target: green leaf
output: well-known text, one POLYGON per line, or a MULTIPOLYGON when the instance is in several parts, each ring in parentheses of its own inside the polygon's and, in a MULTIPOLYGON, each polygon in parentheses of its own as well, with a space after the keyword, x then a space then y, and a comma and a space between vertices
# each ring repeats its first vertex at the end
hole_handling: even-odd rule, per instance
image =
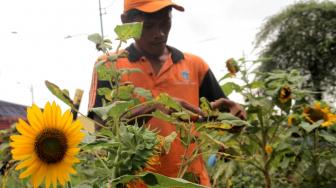
POLYGON ((230 113, 220 113, 218 117, 217 116, 217 120, 221 120, 221 123, 224 123, 229 124, 235 126, 251 125, 246 121, 244 121, 239 118, 235 116, 230 113))
POLYGON ((104 81, 110 81, 115 79, 118 75, 118 71, 113 68, 113 66, 109 67, 108 67, 103 64, 99 65, 101 66, 96 66, 96 70, 98 75, 98 79, 104 81))
POLYGON ((132 101, 115 101, 112 105, 109 111, 108 110, 108 115, 113 118, 116 119, 120 118, 121 115, 127 111, 130 107, 134 105, 134 102, 132 101))
POLYGON ((94 108, 91 110, 105 121, 108 117, 112 117, 118 119, 123 113, 127 111, 129 107, 130 107, 135 103, 132 101, 115 101, 115 102, 106 106, 94 108))
POLYGON ((331 164, 335 167, 336 167, 336 158, 331 158, 333 159, 330 159, 331 164))
POLYGON ((164 143, 163 147, 166 154, 168 154, 170 150, 172 142, 174 141, 177 135, 177 134, 174 130, 172 133, 167 136, 166 136, 164 140, 165 140, 164 143))
POLYGON ((176 111, 180 111, 182 110, 182 106, 176 101, 170 97, 167 93, 161 93, 156 99, 156 101, 176 111))
POLYGON ((153 117, 169 122, 171 122, 171 123, 177 120, 171 116, 168 115, 164 113, 159 110, 155 110, 157 111, 152 112, 153 117))
POLYGON ((110 101, 112 101, 112 97, 111 92, 113 91, 109 88, 105 88, 106 87, 102 88, 98 88, 97 93, 97 94, 106 97, 104 98, 110 101))
POLYGON ((169 187, 184 188, 205 188, 205 187, 185 180, 180 178, 172 178, 159 174, 151 172, 145 172, 138 175, 125 175, 120 177, 113 180, 112 181, 112 185, 115 186, 118 184, 122 184, 124 185, 133 180, 140 179, 141 179, 146 183, 148 188, 165 188, 169 187))
POLYGON ((100 34, 96 33, 92 34, 88 36, 88 40, 89 40, 96 44, 96 49, 101 51, 106 52, 110 49, 112 49, 111 43, 112 43, 110 39, 103 39, 103 38, 100 34))
POLYGON ((258 98, 250 97, 248 98, 252 106, 252 107, 256 107, 256 108, 264 110, 262 111, 266 113, 271 113, 273 109, 272 101, 266 98, 258 98))
POLYGON ((219 120, 229 120, 227 121, 234 120, 239 120, 241 119, 235 116, 230 113, 220 113, 218 117, 216 118, 219 120))
POLYGON ((135 22, 133 23, 128 23, 121 25, 116 26, 114 30, 118 37, 118 39, 124 42, 125 42, 129 39, 134 38, 134 39, 138 39, 141 37, 142 29, 143 24, 140 22, 135 22))
POLYGON ((46 80, 45 83, 49 91, 58 98, 66 104, 70 106, 71 108, 75 108, 73 102, 70 98, 67 91, 64 91, 60 89, 57 85, 50 82, 46 80))
POLYGON ((313 130, 319 127, 321 125, 318 123, 310 124, 306 122, 303 122, 299 124, 300 127, 304 129, 307 133, 309 133, 313 130))
POLYGON ((258 81, 253 81, 255 82, 250 83, 250 87, 253 89, 260 88, 264 88, 264 82, 257 80, 258 81))
POLYGON ((89 40, 95 43, 96 44, 100 44, 103 40, 100 34, 96 33, 95 33, 93 34, 92 34, 88 36, 88 40, 89 40))
POLYGON ((209 129, 224 130, 228 130, 232 128, 232 125, 226 123, 216 122, 209 122, 205 123, 204 127, 209 129))
POLYGON ((228 82, 223 85, 221 87, 225 95, 228 96, 234 91, 239 92, 241 91, 241 87, 238 85, 232 82, 228 82))
POLYGON ((335 136, 331 134, 326 131, 322 130, 323 131, 319 132, 319 136, 323 137, 326 141, 333 143, 336 143, 336 137, 335 136))
POLYGON ((102 120, 106 120, 108 118, 108 114, 109 110, 113 107, 113 104, 111 104, 106 106, 100 107, 92 108, 92 111, 99 116, 102 120))
POLYGON ((121 72, 121 76, 122 75, 126 74, 129 75, 133 73, 139 73, 144 72, 140 69, 138 68, 122 68, 118 70, 121 72))
POLYGON ((130 100, 133 96, 134 85, 121 85, 123 86, 119 86, 118 91, 119 92, 114 92, 115 97, 116 97, 121 100, 130 100))
POLYGON ((227 79, 225 78, 230 78, 231 77, 231 73, 229 73, 225 74, 222 78, 220 78, 218 82, 222 82, 220 81, 227 79))
POLYGON ((183 121, 189 121, 191 117, 191 116, 188 112, 184 111, 179 111, 181 112, 175 112, 171 113, 171 117, 172 116, 177 119, 179 119, 183 121))
POLYGON ((151 100, 153 97, 151 91, 143 88, 141 87, 137 87, 134 89, 134 93, 135 93, 140 96, 145 98, 147 100, 151 100))

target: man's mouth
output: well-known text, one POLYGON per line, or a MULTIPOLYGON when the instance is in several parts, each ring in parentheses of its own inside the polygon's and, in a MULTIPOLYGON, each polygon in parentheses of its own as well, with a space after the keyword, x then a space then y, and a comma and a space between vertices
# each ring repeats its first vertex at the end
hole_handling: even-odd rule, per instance
POLYGON ((159 46, 167 44, 166 43, 166 41, 161 41, 157 42, 152 42, 151 45, 155 46, 159 46))

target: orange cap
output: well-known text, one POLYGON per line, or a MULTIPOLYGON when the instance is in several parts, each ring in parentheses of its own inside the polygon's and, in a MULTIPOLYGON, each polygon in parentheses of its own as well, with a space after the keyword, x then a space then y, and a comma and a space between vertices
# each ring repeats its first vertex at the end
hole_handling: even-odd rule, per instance
POLYGON ((177 10, 182 11, 184 11, 184 8, 181 6, 174 3, 170 0, 124 0, 124 12, 127 12, 128 10, 135 9, 142 11, 142 12, 151 13, 158 11, 168 6, 171 6, 177 10))

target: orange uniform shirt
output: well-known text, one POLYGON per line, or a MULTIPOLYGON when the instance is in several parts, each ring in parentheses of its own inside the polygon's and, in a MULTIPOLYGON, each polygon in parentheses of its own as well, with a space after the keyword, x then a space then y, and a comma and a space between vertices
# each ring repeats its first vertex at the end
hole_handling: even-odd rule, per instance
MULTIPOLYGON (((125 49, 129 52, 128 58, 117 59, 116 68, 140 68, 142 72, 123 76, 121 82, 131 82, 136 86, 150 90, 155 98, 162 92, 167 93, 171 96, 183 99, 193 105, 199 106, 199 98, 203 96, 212 101, 225 96, 222 91, 217 81, 206 63, 200 58, 191 54, 184 53, 172 47, 167 46, 170 52, 170 56, 164 64, 157 75, 154 74, 150 62, 135 49, 134 44, 125 49)), ((160 164, 154 167, 157 173, 172 177, 176 177, 181 163, 181 158, 185 152, 185 148, 181 143, 179 139, 175 139, 172 145, 170 152, 166 155, 161 155, 160 164)), ((103 96, 97 95, 97 88, 104 87, 109 87, 108 83, 97 80, 97 74, 94 70, 91 87, 89 102, 89 108, 101 106, 103 96)), ((202 156, 193 161, 188 170, 199 177, 201 184, 210 186, 210 182, 206 168, 202 156)), ((152 118, 148 123, 152 129, 158 130, 162 136, 166 136, 175 130, 175 126, 160 119, 152 118)), ((192 143, 187 152, 191 154, 195 147, 192 143)))

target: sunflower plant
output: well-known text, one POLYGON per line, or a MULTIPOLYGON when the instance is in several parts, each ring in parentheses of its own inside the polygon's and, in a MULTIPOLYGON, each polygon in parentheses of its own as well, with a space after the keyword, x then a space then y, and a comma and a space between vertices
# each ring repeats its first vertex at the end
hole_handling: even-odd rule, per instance
POLYGON ((226 64, 234 61, 237 70, 232 78, 232 67, 228 67, 228 74, 223 76, 221 80, 223 91, 228 95, 235 91, 245 99, 244 105, 247 109, 249 126, 238 135, 226 131, 218 139, 227 146, 221 149, 223 154, 220 153, 210 160, 210 169, 215 187, 313 187, 332 187, 336 182, 333 172, 336 168, 335 159, 336 124, 335 115, 335 108, 322 101, 315 101, 311 96, 312 92, 300 88, 304 79, 297 70, 286 71, 280 70, 264 73, 255 70, 263 60, 248 61, 243 58, 237 60, 228 60, 226 64))

